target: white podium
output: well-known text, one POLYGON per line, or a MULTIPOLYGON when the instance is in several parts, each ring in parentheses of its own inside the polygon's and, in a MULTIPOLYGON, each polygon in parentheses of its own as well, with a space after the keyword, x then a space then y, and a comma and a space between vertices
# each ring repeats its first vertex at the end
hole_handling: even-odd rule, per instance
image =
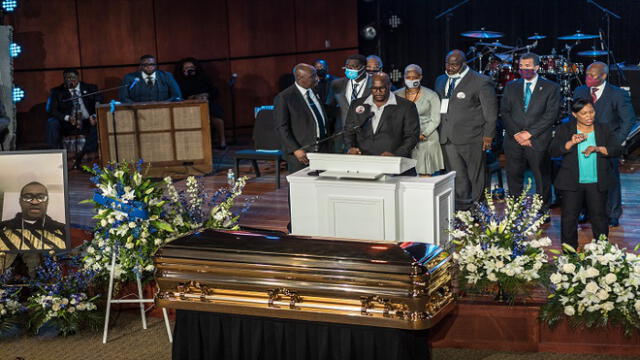
POLYGON ((415 166, 415 160, 405 158, 356 155, 308 153, 310 166, 287 177, 290 188, 292 234, 300 236, 329 237, 390 242, 420 242, 444 245, 450 240, 447 231, 454 210, 454 173, 427 178, 398 176, 391 176, 387 174, 399 174, 415 166))

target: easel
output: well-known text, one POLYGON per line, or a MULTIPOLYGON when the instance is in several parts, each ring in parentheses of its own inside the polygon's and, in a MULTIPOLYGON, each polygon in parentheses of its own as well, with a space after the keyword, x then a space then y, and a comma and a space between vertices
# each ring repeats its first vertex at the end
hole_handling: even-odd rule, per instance
MULTIPOLYGON (((140 307, 142 326, 145 331, 147 328, 146 317, 144 303, 153 303, 154 299, 144 299, 143 296, 140 275, 136 273, 136 280, 138 291, 138 299, 112 299, 116 257, 116 250, 112 254, 110 275, 109 276, 109 280, 107 300, 104 329, 103 332, 103 344, 107 344, 108 329, 110 316, 111 304, 118 303, 138 303, 140 307)), ((162 308, 163 315, 169 341, 171 344, 173 341, 168 315, 166 308, 162 308)))

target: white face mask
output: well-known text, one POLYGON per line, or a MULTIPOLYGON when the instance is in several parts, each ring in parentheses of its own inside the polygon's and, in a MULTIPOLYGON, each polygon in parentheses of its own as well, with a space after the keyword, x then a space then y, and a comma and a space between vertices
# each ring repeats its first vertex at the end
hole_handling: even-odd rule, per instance
POLYGON ((404 80, 406 88, 410 89, 414 89, 419 87, 420 85, 420 80, 409 80, 405 78, 404 80))

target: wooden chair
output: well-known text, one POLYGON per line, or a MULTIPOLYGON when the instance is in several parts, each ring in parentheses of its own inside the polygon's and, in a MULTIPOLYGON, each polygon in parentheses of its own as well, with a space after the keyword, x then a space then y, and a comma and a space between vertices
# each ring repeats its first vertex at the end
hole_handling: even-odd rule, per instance
POLYGON ((275 161, 275 176, 276 188, 280 189, 280 171, 281 163, 284 162, 283 157, 283 153, 280 149, 280 139, 275 127, 273 113, 273 106, 263 106, 255 108, 255 122, 253 132, 254 150, 242 150, 236 151, 233 155, 235 166, 235 174, 239 177, 239 166, 241 161, 248 160, 252 162, 253 169, 257 177, 261 176, 257 160, 270 161, 275 161))

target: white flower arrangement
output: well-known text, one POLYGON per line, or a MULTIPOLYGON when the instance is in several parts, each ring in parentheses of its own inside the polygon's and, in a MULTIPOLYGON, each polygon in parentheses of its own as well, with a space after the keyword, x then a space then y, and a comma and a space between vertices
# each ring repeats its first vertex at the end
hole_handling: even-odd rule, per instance
POLYGON ((551 245, 551 240, 547 237, 540 237, 541 229, 547 215, 541 213, 542 200, 539 195, 528 195, 528 186, 519 197, 510 196, 506 200, 506 205, 503 215, 498 212, 489 193, 485 194, 486 203, 477 203, 471 211, 460 211, 456 213, 451 232, 456 249, 453 257, 458 266, 458 278, 461 289, 483 293, 495 290, 513 297, 527 286, 539 282, 544 267, 549 261, 543 249, 551 245))
POLYGON ((622 325, 628 335, 634 329, 640 329, 640 259, 637 255, 620 249, 617 245, 609 243, 604 236, 584 246, 584 250, 580 252, 564 244, 565 254, 556 258, 553 272, 549 278, 548 283, 550 293, 548 302, 543 306, 541 315, 551 326, 566 315, 572 325, 591 327, 612 324, 622 325))

